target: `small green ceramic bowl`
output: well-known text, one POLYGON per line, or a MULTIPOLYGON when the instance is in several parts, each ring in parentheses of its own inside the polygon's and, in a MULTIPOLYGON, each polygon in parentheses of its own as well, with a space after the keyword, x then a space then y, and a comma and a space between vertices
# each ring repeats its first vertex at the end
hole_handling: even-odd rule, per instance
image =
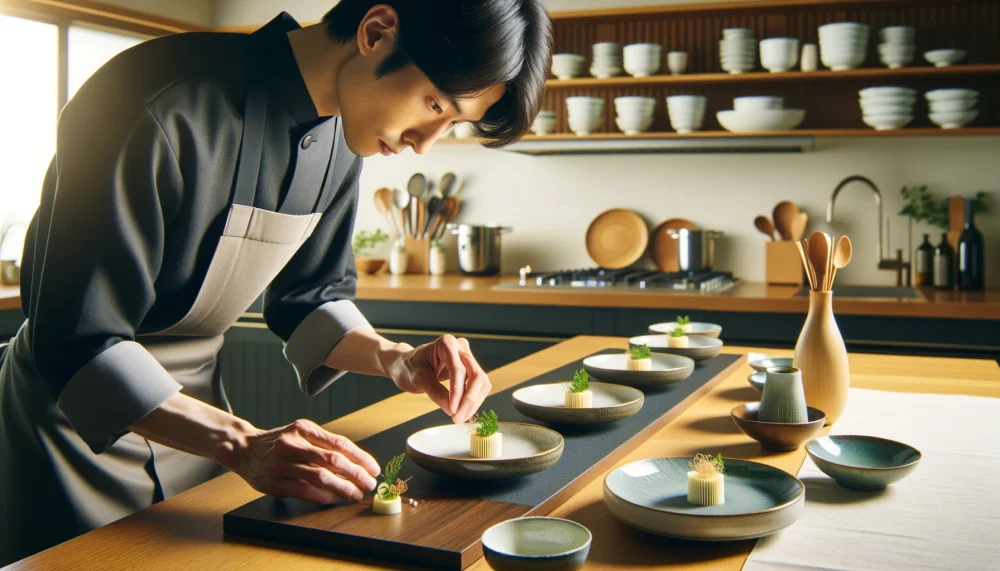
POLYGON ((876 437, 851 435, 822 436, 806 443, 806 451, 820 470, 845 487, 865 491, 881 490, 891 484, 903 479, 913 471, 922 458, 920 451, 906 444, 876 437))

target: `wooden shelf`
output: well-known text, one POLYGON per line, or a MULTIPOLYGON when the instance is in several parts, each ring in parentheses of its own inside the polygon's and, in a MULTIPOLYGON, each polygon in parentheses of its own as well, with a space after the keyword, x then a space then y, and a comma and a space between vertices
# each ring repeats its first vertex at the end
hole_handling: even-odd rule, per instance
POLYGON ((1000 75, 1000 64, 959 65, 941 68, 926 66, 894 69, 884 68, 867 68, 844 71, 823 70, 812 72, 791 71, 782 73, 752 72, 739 74, 717 73, 670 75, 660 75, 641 77, 622 76, 604 79, 589 77, 576 78, 567 80, 551 79, 546 80, 546 89, 609 87, 629 87, 694 84, 795 82, 810 81, 879 80, 889 81, 894 79, 940 77, 950 77, 1000 75))

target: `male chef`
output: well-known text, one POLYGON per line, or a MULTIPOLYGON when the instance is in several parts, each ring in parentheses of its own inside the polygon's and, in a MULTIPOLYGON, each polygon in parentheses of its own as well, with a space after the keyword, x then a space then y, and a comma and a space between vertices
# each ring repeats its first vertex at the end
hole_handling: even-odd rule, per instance
POLYGON ((470 122, 488 147, 504 146, 524 134, 539 108, 549 59, 551 29, 541 0, 342 0, 316 25, 302 28, 284 12, 254 34, 188 33, 150 40, 116 56, 85 84, 59 115, 56 153, 45 179, 40 206, 30 226, 23 257, 21 295, 27 320, 4 351, 0 385, 0 566, 116 520, 231 469, 261 493, 322 503, 359 498, 375 487, 380 464, 349 440, 304 419, 273 430, 260 429, 231 414, 219 373, 218 354, 225 332, 262 293, 266 326, 284 341, 284 352, 305 394, 315 395, 348 371, 391 378, 402 391, 425 394, 458 424, 470 419, 492 388, 465 340, 447 336, 417 348, 380 337, 353 304, 357 277, 350 245, 357 206, 362 157, 427 151, 441 135, 457 123, 470 122))

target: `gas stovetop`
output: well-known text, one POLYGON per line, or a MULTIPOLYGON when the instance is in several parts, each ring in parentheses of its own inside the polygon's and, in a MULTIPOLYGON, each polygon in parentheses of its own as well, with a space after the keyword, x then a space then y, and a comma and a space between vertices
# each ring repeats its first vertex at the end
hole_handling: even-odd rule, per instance
POLYGON ((522 269, 519 283, 499 285, 503 288, 562 289, 586 288, 591 289, 611 289, 648 290, 662 293, 672 291, 691 293, 719 294, 726 293, 740 281, 729 272, 714 271, 694 272, 665 272, 635 269, 610 270, 593 269, 564 270, 552 272, 532 272, 522 269))

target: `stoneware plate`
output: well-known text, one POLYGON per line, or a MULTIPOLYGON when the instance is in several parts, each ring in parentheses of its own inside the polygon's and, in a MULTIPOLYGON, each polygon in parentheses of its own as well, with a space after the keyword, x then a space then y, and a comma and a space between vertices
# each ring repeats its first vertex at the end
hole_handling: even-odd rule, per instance
POLYGON ((607 476, 604 483, 604 501, 613 514, 627 524, 648 532, 674 538, 705 541, 726 541, 756 538, 774 533, 794 523, 804 510, 804 486, 797 478, 776 468, 745 460, 725 459, 724 504, 714 506, 699 506, 687 502, 687 476, 691 457, 674 457, 638 461, 618 468, 607 476))
POLYGON ((619 269, 627 267, 636 262, 645 252, 649 237, 645 220, 638 214, 631 210, 616 208, 604 212, 592 221, 586 233, 586 248, 591 258, 599 267, 607 269, 619 269))
POLYGON ((776 367, 791 367, 793 362, 793 358, 764 358, 766 359, 753 360, 749 362, 750 367, 759 372, 765 372, 767 368, 776 367))
POLYGON ((753 388, 762 393, 766 382, 766 372, 753 372, 748 377, 748 381, 753 388))
POLYGON ((651 354, 652 365, 652 371, 627 371, 627 360, 631 357, 625 353, 597 355, 584 359, 583 364, 585 370, 593 377, 607 381, 612 381, 642 388, 671 384, 685 380, 694 370, 694 361, 689 358, 676 355, 659 354, 655 353, 651 354))
POLYGON ((565 401, 566 383, 560 383, 530 386, 515 391, 512 396, 514 406, 517 411, 530 418, 544 422, 556 424, 591 425, 604 424, 628 418, 636 413, 643 407, 644 395, 640 390, 630 387, 612 384, 591 382, 590 389, 593 394, 593 408, 568 408, 564 406, 565 401))
POLYGON ((881 490, 911 474, 923 456, 920 451, 908 445, 895 441, 869 436, 837 435, 817 438, 806 443, 806 451, 820 470, 845 487, 862 491, 881 490))
POLYGON ((720 354, 723 347, 723 341, 700 335, 686 335, 690 346, 686 348, 668 348, 666 335, 646 335, 629 339, 630 347, 646 344, 654 352, 680 355, 698 361, 710 359, 720 354))
POLYGON ((502 435, 502 457, 493 459, 478 459, 469 455, 470 440, 469 429, 464 425, 445 425, 422 430, 408 437, 406 448, 408 457, 420 467, 440 475, 471 479, 505 479, 527 475, 547 469, 556 463, 562 455, 564 444, 562 435, 551 429, 532 424, 499 422, 499 431, 502 435))
MULTIPOLYGON (((691 331, 688 335, 701 335, 713 338, 719 338, 722 328, 720 325, 709 323, 691 322, 691 331)), ((649 334, 669 334, 679 325, 675 322, 668 322, 664 323, 657 323, 648 327, 649 334)))
POLYGON ((491 568, 497 571, 541 570, 570 571, 581 569, 587 560, 592 540, 592 533, 581 524, 564 519, 547 517, 527 517, 508 520, 492 526, 484 532, 481 539, 485 557, 491 568))
POLYGON ((765 422, 758 420, 760 402, 755 402, 737 406, 732 410, 731 415, 736 425, 742 432, 760 443, 761 447, 767 450, 782 452, 796 450, 804 443, 814 438, 821 432, 826 420, 826 415, 821 410, 811 407, 807 407, 808 422, 800 423, 765 422))

